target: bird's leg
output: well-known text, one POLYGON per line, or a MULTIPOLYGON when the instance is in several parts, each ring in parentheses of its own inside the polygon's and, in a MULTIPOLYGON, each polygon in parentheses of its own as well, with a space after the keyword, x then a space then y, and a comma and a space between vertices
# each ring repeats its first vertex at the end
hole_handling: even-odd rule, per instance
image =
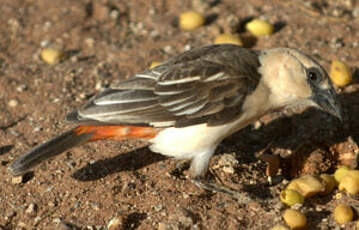
MULTIPOLYGON (((203 155, 193 159, 191 163, 190 169, 192 177, 191 182, 197 186, 198 187, 207 191, 214 192, 222 193, 228 195, 241 203, 245 204, 254 201, 246 192, 242 192, 228 187, 224 185, 219 184, 215 182, 209 182, 207 177, 206 179, 206 176, 208 167, 209 159, 212 155, 203 155)), ((221 181, 220 182, 223 184, 221 181)))

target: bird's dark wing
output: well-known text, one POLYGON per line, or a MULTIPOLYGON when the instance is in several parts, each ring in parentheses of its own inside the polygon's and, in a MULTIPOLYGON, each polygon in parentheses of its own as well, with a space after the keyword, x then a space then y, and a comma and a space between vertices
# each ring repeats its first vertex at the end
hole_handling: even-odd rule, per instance
POLYGON ((260 65, 257 52, 232 45, 212 45, 191 50, 171 59, 162 65, 135 76, 130 79, 119 84, 116 88, 108 89, 93 99, 87 104, 76 112, 69 115, 68 120, 79 122, 97 122, 111 124, 126 124, 182 127, 202 123, 206 123, 210 126, 220 125, 232 121, 240 116, 243 103, 247 95, 251 93, 259 83, 260 75, 257 71, 260 65))

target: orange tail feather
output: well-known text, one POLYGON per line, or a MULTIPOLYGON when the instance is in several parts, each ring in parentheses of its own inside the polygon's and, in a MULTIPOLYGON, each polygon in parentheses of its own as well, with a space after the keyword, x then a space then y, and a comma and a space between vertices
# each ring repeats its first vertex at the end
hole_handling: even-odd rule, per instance
POLYGON ((114 140, 118 141, 126 139, 150 139, 155 137, 159 133, 160 129, 149 127, 126 126, 80 126, 76 128, 75 127, 74 131, 77 135, 88 134, 92 134, 92 137, 87 141, 108 140, 114 140))

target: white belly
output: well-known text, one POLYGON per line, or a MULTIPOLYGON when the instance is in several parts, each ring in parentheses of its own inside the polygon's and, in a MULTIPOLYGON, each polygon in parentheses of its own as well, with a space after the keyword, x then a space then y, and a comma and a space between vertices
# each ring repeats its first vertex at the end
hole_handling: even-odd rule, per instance
POLYGON ((164 129, 154 138, 148 141, 151 143, 150 149, 154 152, 156 152, 164 155, 182 159, 190 159, 194 158, 197 154, 201 153, 210 152, 214 152, 215 149, 222 140, 248 123, 239 126, 239 121, 225 125, 219 126, 209 127, 205 124, 201 124, 182 128, 175 128, 173 127, 164 129))

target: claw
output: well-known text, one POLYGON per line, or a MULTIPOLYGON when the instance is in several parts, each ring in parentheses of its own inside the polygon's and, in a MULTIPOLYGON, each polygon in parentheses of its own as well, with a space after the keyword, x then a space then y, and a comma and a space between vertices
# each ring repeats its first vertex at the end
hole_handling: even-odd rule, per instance
POLYGON ((228 195, 236 200, 240 203, 245 204, 256 201, 243 192, 236 190, 233 189, 216 183, 212 183, 205 181, 202 179, 193 179, 190 181, 198 187, 207 191, 220 193, 228 195))

